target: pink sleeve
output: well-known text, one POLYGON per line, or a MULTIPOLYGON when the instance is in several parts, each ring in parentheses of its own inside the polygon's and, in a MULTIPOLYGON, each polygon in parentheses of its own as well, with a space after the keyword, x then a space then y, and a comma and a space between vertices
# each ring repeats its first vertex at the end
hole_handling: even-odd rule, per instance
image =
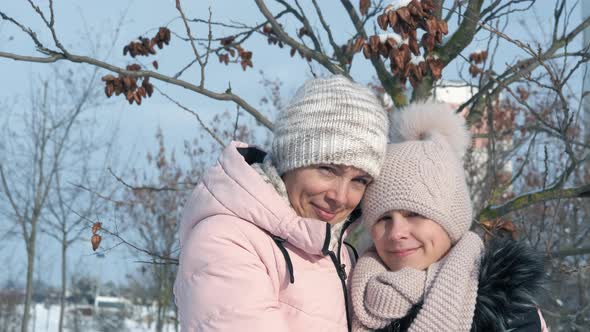
POLYGON ((288 327, 279 307, 277 290, 269 276, 266 267, 248 240, 229 216, 216 216, 202 222, 193 229, 182 249, 174 290, 175 298, 179 311, 180 324, 182 332, 223 331, 287 331, 288 327))
POLYGON ((538 313, 541 325, 541 332, 549 332, 548 328, 547 327, 546 323, 540 309, 538 309, 538 313))

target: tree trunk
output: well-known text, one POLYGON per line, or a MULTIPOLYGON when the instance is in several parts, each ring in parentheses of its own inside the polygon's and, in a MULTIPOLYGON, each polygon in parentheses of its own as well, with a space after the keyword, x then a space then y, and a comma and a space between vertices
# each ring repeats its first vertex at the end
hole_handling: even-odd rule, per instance
POLYGON ((175 319, 174 324, 175 332, 178 332, 179 330, 178 312, 178 307, 175 305, 174 304, 174 309, 175 319))
POLYGON ((157 301, 157 317, 156 332, 162 332, 163 330, 163 318, 164 314, 163 313, 164 311, 162 297, 162 283, 160 279, 159 285, 159 289, 157 301))
POLYGON ((65 233, 62 239, 62 250, 61 255, 62 253, 61 276, 61 282, 60 305, 60 312, 59 319, 58 332, 63 332, 63 325, 65 305, 65 300, 67 284, 66 277, 67 257, 66 252, 67 254, 67 239, 65 233))
POLYGON ((26 248, 27 250, 27 264, 26 287, 24 309, 22 321, 21 326, 21 332, 28 332, 28 328, 30 319, 30 311, 32 299, 33 283, 34 262, 35 258, 36 229, 34 223, 32 223, 31 234, 29 238, 27 238, 26 248))
POLYGON ((166 265, 156 266, 158 284, 157 307, 157 321, 156 332, 162 332, 166 319, 166 308, 167 310, 166 300, 164 297, 166 293, 166 265))
POLYGON ((432 96, 432 92, 434 81, 433 81, 431 76, 430 75, 426 75, 416 88, 413 89, 412 96, 412 101, 421 101, 426 100, 432 96))
POLYGON ((157 314, 156 332, 162 332, 163 328, 162 311, 162 304, 160 299, 158 299, 157 302, 157 314))

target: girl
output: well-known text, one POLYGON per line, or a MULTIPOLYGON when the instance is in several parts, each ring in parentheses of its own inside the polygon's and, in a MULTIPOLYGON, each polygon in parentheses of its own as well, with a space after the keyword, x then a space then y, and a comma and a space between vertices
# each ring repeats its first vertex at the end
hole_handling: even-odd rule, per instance
POLYGON ((535 306, 534 297, 540 287, 543 276, 543 262, 541 257, 522 243, 498 239, 493 240, 485 247, 479 236, 469 230, 472 220, 472 206, 462 164, 462 157, 470 142, 470 136, 464 125, 464 120, 444 104, 428 103, 413 105, 392 115, 390 141, 381 174, 368 188, 362 205, 363 223, 370 233, 375 246, 361 257, 352 274, 350 287, 353 310, 353 331, 533 331, 546 331, 545 323, 535 306))

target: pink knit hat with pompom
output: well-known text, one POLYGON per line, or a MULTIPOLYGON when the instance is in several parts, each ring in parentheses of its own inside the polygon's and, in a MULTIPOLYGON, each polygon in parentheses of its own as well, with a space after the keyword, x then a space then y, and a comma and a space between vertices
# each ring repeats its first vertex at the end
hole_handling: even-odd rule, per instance
POLYGON ((457 115, 448 104, 428 102, 412 104, 404 109, 392 113, 390 117, 390 139, 384 163, 379 176, 368 188, 362 202, 363 223, 369 230, 382 214, 392 210, 405 210, 417 213, 440 224, 447 232, 454 244, 470 228, 472 217, 472 203, 466 182, 462 158, 471 142, 470 135, 461 116, 457 115))

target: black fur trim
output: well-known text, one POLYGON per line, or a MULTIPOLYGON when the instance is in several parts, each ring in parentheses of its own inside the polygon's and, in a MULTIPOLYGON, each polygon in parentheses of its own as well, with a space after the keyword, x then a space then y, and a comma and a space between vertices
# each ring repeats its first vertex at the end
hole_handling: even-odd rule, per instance
POLYGON ((247 164, 251 165, 255 163, 262 163, 267 153, 254 146, 250 146, 252 147, 238 147, 237 150, 244 158, 247 164))
POLYGON ((495 237, 487 243, 486 250, 481 262, 477 299, 472 332, 489 331, 503 331, 514 325, 518 320, 532 311, 536 311, 536 302, 535 297, 541 290, 545 279, 544 268, 544 260, 541 254, 537 252, 524 242, 505 238, 495 237))

